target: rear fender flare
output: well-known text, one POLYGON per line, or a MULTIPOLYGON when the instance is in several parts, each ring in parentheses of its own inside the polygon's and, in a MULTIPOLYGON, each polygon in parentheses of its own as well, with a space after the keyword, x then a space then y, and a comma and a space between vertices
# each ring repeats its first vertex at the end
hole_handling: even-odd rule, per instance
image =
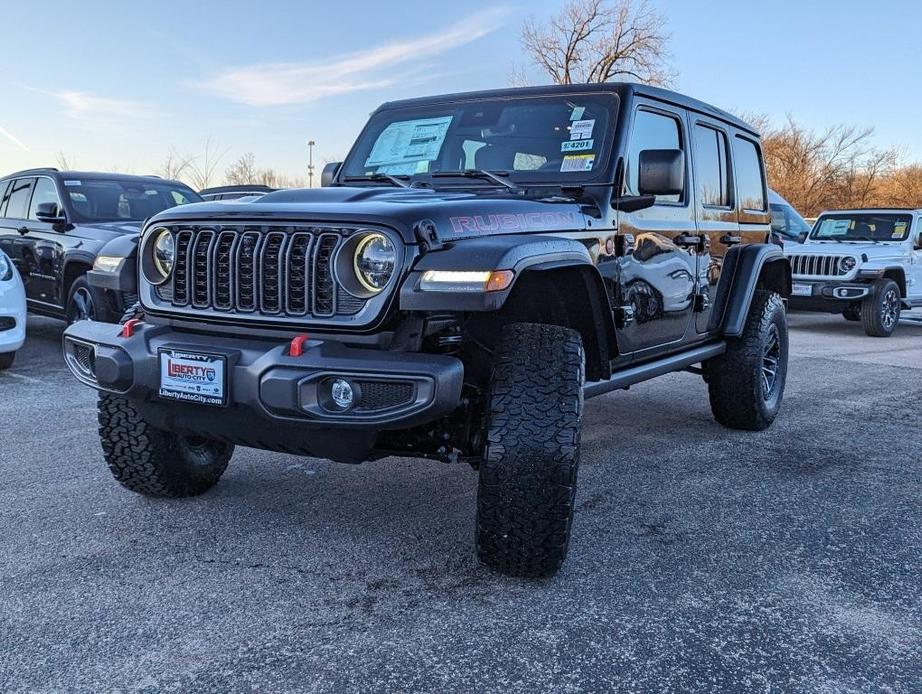
POLYGON ((721 274, 721 282, 718 288, 714 317, 720 320, 721 333, 728 337, 738 337, 742 335, 753 298, 757 289, 766 288, 776 292, 786 299, 791 295, 791 270, 789 262, 779 247, 773 244, 751 244, 732 248, 728 252, 724 261, 724 270, 721 274))

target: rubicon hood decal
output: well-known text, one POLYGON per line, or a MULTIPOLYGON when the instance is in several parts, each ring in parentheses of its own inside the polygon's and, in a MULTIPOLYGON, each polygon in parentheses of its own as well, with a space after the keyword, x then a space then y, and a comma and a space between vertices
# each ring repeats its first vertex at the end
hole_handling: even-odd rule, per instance
POLYGON ((528 213, 507 213, 448 217, 453 232, 457 234, 544 231, 574 229, 582 228, 584 223, 583 216, 576 212, 532 212, 528 213))

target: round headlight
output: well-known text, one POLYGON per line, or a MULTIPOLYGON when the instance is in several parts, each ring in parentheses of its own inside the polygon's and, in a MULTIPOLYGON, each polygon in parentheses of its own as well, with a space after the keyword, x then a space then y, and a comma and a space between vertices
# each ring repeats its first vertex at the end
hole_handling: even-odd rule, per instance
POLYGON ((4 253, 0 250, 0 281, 7 281, 13 278, 13 272, 12 263, 9 261, 4 253))
POLYGON ((851 271, 856 267, 857 263, 856 258, 849 256, 843 257, 840 261, 840 268, 843 273, 847 273, 851 271))
POLYGON ((397 258, 397 253, 393 243, 384 235, 377 233, 372 233, 363 237, 356 247, 354 257, 354 268, 356 276, 359 282, 367 291, 376 293, 381 291, 387 284, 393 275, 396 268, 397 258))
POLYGON ((175 245, 172 233, 168 230, 164 229, 157 233, 153 243, 152 253, 153 257, 154 267, 164 280, 169 277, 173 269, 175 258, 175 245))

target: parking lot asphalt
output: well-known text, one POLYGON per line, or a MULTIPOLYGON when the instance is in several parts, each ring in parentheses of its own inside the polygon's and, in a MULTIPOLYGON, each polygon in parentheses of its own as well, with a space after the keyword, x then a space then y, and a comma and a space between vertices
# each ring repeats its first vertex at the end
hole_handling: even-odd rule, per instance
POLYGON ((754 434, 721 429, 710 416, 704 383, 692 374, 672 375, 587 402, 575 529, 569 560, 556 578, 543 581, 503 579, 478 565, 472 552, 476 475, 467 467, 390 459, 356 467, 239 448, 220 484, 203 497, 178 501, 144 499, 117 486, 105 468, 95 429, 95 396, 71 378, 60 359, 61 323, 32 318, 27 343, 11 371, 0 374, 0 691, 386 691, 425 692, 752 691, 922 691, 922 324, 906 320, 892 339, 873 339, 837 316, 792 315, 792 361, 783 412, 771 430, 754 434))

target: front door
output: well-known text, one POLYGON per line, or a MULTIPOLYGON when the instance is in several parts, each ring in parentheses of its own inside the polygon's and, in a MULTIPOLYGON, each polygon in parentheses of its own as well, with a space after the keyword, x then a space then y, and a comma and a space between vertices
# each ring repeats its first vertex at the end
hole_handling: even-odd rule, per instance
POLYGON ((907 282, 907 297, 916 305, 922 304, 922 227, 922 217, 917 216, 915 219, 913 229, 911 233, 914 239, 910 269, 911 276, 907 282))
POLYGON ((688 151, 689 141, 683 110, 640 100, 634 112, 625 165, 625 195, 638 195, 638 159, 642 150, 679 149, 686 153, 686 183, 684 192, 679 195, 658 197, 653 207, 632 213, 620 212, 618 222, 619 242, 624 249, 612 264, 614 302, 619 333, 619 348, 622 353, 634 353, 635 358, 643 358, 644 351, 661 348, 665 345, 681 343, 688 331, 693 310, 697 268, 696 228, 689 181, 688 151))
POLYGON ((25 237, 30 241, 33 265, 30 269, 30 298, 48 305, 63 307, 66 297, 61 296, 62 288, 64 250, 63 240, 65 231, 56 229, 52 224, 39 220, 36 213, 38 205, 42 203, 55 203, 61 210, 61 203, 53 180, 46 177, 38 177, 35 182, 25 226, 29 230, 25 237))

